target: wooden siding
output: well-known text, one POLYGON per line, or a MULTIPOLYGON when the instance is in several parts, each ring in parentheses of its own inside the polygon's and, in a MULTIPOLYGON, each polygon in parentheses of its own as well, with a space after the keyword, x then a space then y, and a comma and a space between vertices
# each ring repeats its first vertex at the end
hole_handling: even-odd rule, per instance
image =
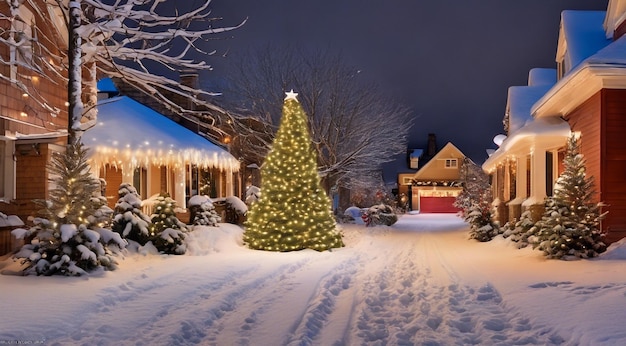
POLYGON ((123 180, 122 170, 117 168, 107 165, 100 169, 100 177, 106 181, 106 189, 104 194, 107 200, 107 205, 113 209, 119 198, 118 190, 123 180))
POLYGON ((587 174, 594 177, 597 189, 599 193, 594 196, 595 200, 598 201, 605 197, 601 193, 602 180, 601 169, 601 161, 602 157, 601 152, 601 92, 598 92, 582 104, 569 114, 564 117, 570 125, 572 131, 581 133, 580 142, 580 149, 585 159, 586 163, 587 174))
POLYGON ((607 242, 614 242, 626 236, 626 142, 623 138, 623 134, 626 133, 626 90, 614 90, 604 89, 594 95, 565 117, 573 131, 581 132, 581 152, 584 156, 586 161, 587 174, 594 177, 596 189, 595 201, 601 201, 608 205, 605 209, 609 212, 602 224, 603 230, 607 231, 607 242))
POLYGON ((602 201, 609 205, 607 209, 609 213, 603 223, 603 228, 608 231, 607 240, 611 242, 616 241, 626 236, 626 141, 624 141, 624 133, 626 133, 626 90, 602 90, 603 122, 603 143, 602 178, 600 186, 602 193, 602 201))
POLYGON ((626 21, 622 21, 614 31, 613 39, 614 41, 618 39, 625 34, 626 34, 626 21))
POLYGON ((15 215, 21 218, 23 222, 27 222, 29 216, 36 216, 40 208, 33 201, 47 198, 49 187, 48 181, 49 177, 47 166, 51 159, 53 150, 51 147, 54 144, 41 143, 35 144, 19 144, 16 146, 15 159, 15 168, 16 172, 15 179, 16 198, 8 203, 0 203, 0 212, 10 215, 15 215))

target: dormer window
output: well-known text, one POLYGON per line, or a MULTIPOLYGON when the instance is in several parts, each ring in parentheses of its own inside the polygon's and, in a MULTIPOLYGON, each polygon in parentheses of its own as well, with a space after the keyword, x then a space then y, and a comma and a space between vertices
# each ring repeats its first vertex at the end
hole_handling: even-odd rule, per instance
POLYGON ((445 159, 445 168, 450 169, 454 169, 458 168, 458 160, 456 159, 445 159))

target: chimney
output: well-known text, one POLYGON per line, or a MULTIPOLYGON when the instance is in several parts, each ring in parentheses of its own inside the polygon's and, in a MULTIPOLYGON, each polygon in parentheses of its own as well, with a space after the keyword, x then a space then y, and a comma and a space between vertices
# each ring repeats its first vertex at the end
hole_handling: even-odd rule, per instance
POLYGON ((198 81, 199 77, 197 72, 192 70, 185 70, 180 73, 180 83, 185 86, 195 89, 198 89, 199 85, 198 86, 198 81))
POLYGON ((434 133, 429 133, 428 136, 427 152, 427 156, 432 157, 437 153, 436 136, 434 133))

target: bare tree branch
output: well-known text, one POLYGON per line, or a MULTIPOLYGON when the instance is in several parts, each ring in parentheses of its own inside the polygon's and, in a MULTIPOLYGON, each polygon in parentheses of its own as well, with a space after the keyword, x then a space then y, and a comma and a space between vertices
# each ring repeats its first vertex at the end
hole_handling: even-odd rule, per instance
MULTIPOLYGON (((371 184, 372 172, 380 170, 380 165, 391 160, 394 155, 405 151, 408 131, 412 123, 409 108, 396 103, 373 85, 363 82, 358 70, 347 67, 340 56, 325 52, 310 53, 292 48, 279 48, 268 46, 261 49, 251 50, 234 63, 229 73, 232 83, 229 96, 235 99, 241 113, 256 115, 258 119, 266 124, 265 130, 275 129, 280 120, 282 101, 286 90, 295 89, 298 93, 298 99, 308 114, 314 147, 318 154, 320 173, 324 178, 327 188, 334 186, 345 186, 366 181, 371 184)), ((245 147, 257 152, 267 152, 267 147, 258 147, 268 142, 256 142, 257 146, 246 143, 245 147)), ((265 137, 271 137, 271 133, 266 133, 265 137)))

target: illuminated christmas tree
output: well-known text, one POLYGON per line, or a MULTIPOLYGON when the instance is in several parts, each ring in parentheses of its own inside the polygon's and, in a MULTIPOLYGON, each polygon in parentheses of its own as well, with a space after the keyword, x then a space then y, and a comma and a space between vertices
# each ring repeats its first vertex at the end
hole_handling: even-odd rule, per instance
POLYGON ((116 268, 116 262, 112 255, 111 248, 122 249, 128 244, 120 236, 108 229, 103 228, 98 220, 102 218, 98 215, 105 202, 99 195, 100 182, 91 175, 87 161, 87 151, 81 142, 68 144, 65 152, 55 152, 47 168, 53 178, 53 187, 50 191, 48 200, 37 201, 44 207, 41 212, 43 217, 34 219, 34 226, 29 229, 15 229, 12 234, 19 239, 33 238, 29 244, 24 245, 14 257, 22 258, 26 266, 24 270, 25 274, 50 275, 58 274, 72 276, 82 275, 99 268, 112 270, 116 268))
POLYGON ((322 251, 343 246, 341 235, 337 230, 335 221, 331 213, 331 201, 321 187, 317 169, 317 157, 311 146, 311 138, 308 128, 307 117, 296 98, 297 94, 292 91, 287 93, 283 107, 283 116, 272 147, 261 169, 262 186, 260 199, 253 204, 245 224, 244 242, 252 249, 275 251, 293 251, 307 248, 322 251))
POLYGON ((177 204, 168 194, 160 194, 156 200, 151 221, 154 227, 153 227, 150 239, 155 247, 162 253, 169 254, 184 254, 186 251, 186 245, 183 241, 185 237, 184 233, 188 231, 186 225, 179 220, 176 215, 177 204))
POLYGON ((593 198, 595 191, 593 177, 587 177, 584 159, 580 153, 577 139, 573 136, 569 140, 566 155, 564 161, 564 171, 559 177, 554 191, 554 195, 546 200, 546 209, 542 218, 536 225, 534 236, 529 237, 533 247, 543 251, 547 258, 567 259, 571 257, 592 258, 605 251, 604 236, 600 228, 600 221, 606 216, 601 211, 602 203, 594 203, 593 198))

